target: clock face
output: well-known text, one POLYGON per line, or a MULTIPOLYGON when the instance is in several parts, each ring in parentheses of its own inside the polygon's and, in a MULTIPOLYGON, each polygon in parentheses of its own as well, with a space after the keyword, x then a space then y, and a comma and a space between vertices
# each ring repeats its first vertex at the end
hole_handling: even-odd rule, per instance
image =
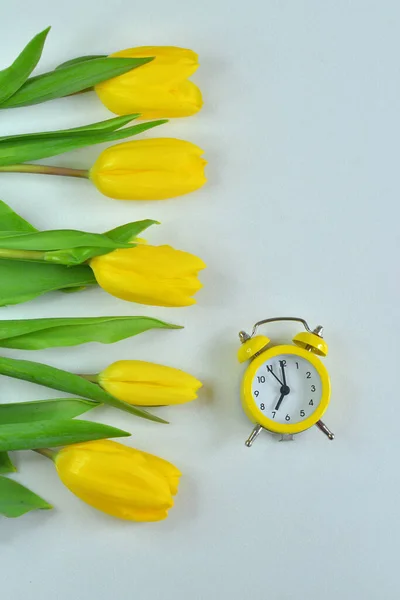
POLYGON ((319 374, 313 365, 306 359, 294 354, 281 354, 267 360, 259 366, 252 381, 252 397, 258 409, 268 418, 278 423, 289 425, 302 422, 311 416, 319 406, 322 396, 322 382, 319 374))

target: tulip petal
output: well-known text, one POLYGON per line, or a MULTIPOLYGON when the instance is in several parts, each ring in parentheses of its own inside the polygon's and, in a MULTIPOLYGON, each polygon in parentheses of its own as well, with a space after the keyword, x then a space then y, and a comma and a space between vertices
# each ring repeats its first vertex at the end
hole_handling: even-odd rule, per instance
POLYGON ((185 81, 199 68, 198 55, 192 50, 174 47, 150 46, 131 48, 115 53, 112 57, 122 57, 139 58, 151 56, 155 59, 148 64, 95 86, 95 90, 103 104, 114 113, 122 115, 137 111, 141 114, 142 119, 158 117, 183 117, 192 115, 199 111, 203 104, 200 90, 191 82, 185 81))
POLYGON ((103 151, 90 171, 90 179, 103 194, 116 199, 129 200, 160 200, 180 196, 195 191, 207 182, 204 171, 207 162, 202 158, 204 152, 196 145, 186 141, 172 138, 157 138, 145 140, 134 141, 113 146, 103 151))
POLYGON ((154 85, 142 86, 139 93, 135 93, 135 89, 114 88, 112 96, 106 92, 98 92, 99 97, 109 110, 118 115, 127 115, 133 112, 140 113, 139 120, 155 119, 162 118, 175 118, 192 116, 201 110, 203 103, 203 98, 200 90, 192 81, 185 81, 183 82, 176 82, 167 87, 159 85, 154 85))
POLYGON ((120 518, 124 518, 128 520, 133 520, 137 522, 156 522, 167 519, 168 514, 168 510, 127 510, 120 518))
POLYGON ((180 370, 166 366, 140 361, 116 361, 99 374, 99 384, 112 395, 131 404, 142 406, 172 405, 185 403, 197 398, 197 390, 203 386, 201 382, 191 375, 180 370))
POLYGON ((122 400, 133 405, 148 407, 153 406, 157 406, 181 404, 191 401, 197 398, 196 392, 190 388, 172 388, 161 386, 153 385, 146 383, 140 384, 136 383, 114 382, 102 382, 102 386, 110 393, 122 400))
POLYGON ((144 46, 140 47, 126 49, 112 54, 111 57, 122 58, 137 58, 154 57, 150 68, 146 68, 146 64, 139 69, 127 73, 128 77, 119 76, 113 80, 125 81, 132 80, 133 76, 138 81, 152 84, 165 83, 177 80, 182 81, 188 78, 198 69, 199 65, 198 54, 192 50, 173 46, 144 46))
POLYGON ((56 467, 61 480, 75 495, 91 506, 108 514, 122 519, 138 521, 156 521, 166 518, 168 509, 173 506, 172 494, 175 494, 180 473, 173 465, 159 458, 108 440, 99 443, 76 444, 63 449, 55 456, 56 467))
POLYGON ((156 469, 165 476, 168 481, 172 495, 176 495, 178 490, 179 481, 182 474, 177 467, 171 463, 157 456, 144 452, 141 453, 145 458, 150 467, 156 469))
POLYGON ((202 286, 197 277, 198 271, 206 267, 200 258, 185 252, 179 251, 167 246, 138 245, 134 248, 125 250, 117 250, 90 260, 90 265, 94 272, 98 284, 109 293, 121 299, 145 304, 161 306, 186 306, 196 303, 192 297, 202 286))

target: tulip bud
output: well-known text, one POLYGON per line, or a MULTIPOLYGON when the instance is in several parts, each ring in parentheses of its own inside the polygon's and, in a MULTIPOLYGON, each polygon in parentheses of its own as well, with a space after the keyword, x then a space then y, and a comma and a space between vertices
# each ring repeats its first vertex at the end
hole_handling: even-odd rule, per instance
POLYGON ((101 101, 108 109, 116 114, 121 115, 140 113, 142 119, 165 117, 184 117, 193 115, 201 109, 203 103, 201 93, 198 87, 188 79, 198 68, 198 55, 191 50, 175 47, 149 46, 128 49, 112 54, 111 57, 139 58, 154 57, 153 61, 122 75, 96 85, 95 90, 101 101))
POLYGON ((191 375, 180 370, 173 368, 137 360, 122 360, 112 364, 99 374, 97 380, 100 386, 110 394, 122 401, 138 406, 152 406, 182 404, 197 398, 197 390, 202 387, 202 383, 191 375))
POLYGON ((91 506, 114 517, 134 521, 158 521, 168 517, 168 509, 174 505, 172 496, 177 493, 180 471, 172 464, 158 457, 109 440, 103 440, 67 446, 58 452, 54 460, 60 479, 69 490, 82 500, 91 506))
POLYGON ((201 259, 189 253, 173 249, 169 246, 155 246, 139 244, 133 248, 125 249, 118 249, 106 254, 92 258, 89 263, 93 271, 98 284, 107 292, 121 299, 148 305, 174 307, 187 306, 195 303, 193 296, 202 286, 197 277, 198 271, 206 267, 201 259))
POLYGON ((129 200, 161 200, 186 194, 195 191, 204 185, 206 181, 204 170, 206 162, 202 157, 203 151, 195 145, 186 141, 170 138, 156 138, 129 142, 112 146, 103 151, 90 171, 90 178, 96 187, 105 195, 116 199, 129 200))

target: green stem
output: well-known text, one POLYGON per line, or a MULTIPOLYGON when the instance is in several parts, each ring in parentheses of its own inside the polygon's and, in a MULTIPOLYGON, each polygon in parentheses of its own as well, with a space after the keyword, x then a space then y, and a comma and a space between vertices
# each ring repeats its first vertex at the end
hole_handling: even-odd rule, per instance
POLYGON ((89 178, 89 170, 75 169, 63 167, 59 167, 46 165, 40 165, 25 163, 23 164, 19 164, 4 166, 0 166, 0 172, 25 173, 29 173, 50 175, 65 176, 81 178, 89 178))
POLYGON ((40 448, 38 449, 34 449, 33 451, 42 455, 52 460, 53 461, 55 460, 57 453, 57 451, 52 450, 48 448, 40 448))
POLYGON ((98 374, 79 374, 80 377, 85 379, 90 382, 98 384, 98 374))
POLYGON ((41 251, 25 250, 8 249, 0 248, 0 258, 7 259, 16 259, 16 260, 41 262, 46 260, 45 257, 46 253, 41 251))

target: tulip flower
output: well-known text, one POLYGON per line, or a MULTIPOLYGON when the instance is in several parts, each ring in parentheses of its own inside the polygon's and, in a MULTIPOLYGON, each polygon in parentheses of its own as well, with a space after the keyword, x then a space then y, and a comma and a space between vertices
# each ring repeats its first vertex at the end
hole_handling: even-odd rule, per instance
POLYGON ((198 278, 198 272, 206 266, 197 256, 166 246, 155 246, 144 244, 140 237, 142 232, 156 222, 149 219, 127 223, 104 233, 93 233, 77 230, 59 230, 37 231, 5 204, 0 201, 0 221, 4 226, 8 223, 15 228, 21 223, 23 229, 0 232, 0 306, 24 302, 48 292, 67 288, 77 290, 83 287, 97 284, 110 294, 125 300, 144 304, 174 307, 191 305, 195 303, 193 296, 202 286, 198 278), (27 227, 34 230, 25 233, 27 227))
POLYGON ((197 399, 197 391, 202 387, 202 383, 190 374, 174 368, 137 360, 123 360, 113 363, 97 375, 83 375, 89 380, 97 383, 106 391, 113 396, 127 403, 137 406, 153 406, 181 404, 197 399))
POLYGON ((55 454, 54 460, 58 474, 62 482, 72 493, 91 506, 114 517, 126 520, 146 522, 164 520, 168 515, 168 511, 173 505, 173 496, 176 495, 181 474, 174 465, 158 457, 109 440, 103 440, 66 446, 55 454))
POLYGON ((106 291, 112 295, 125 300, 150 305, 172 307, 188 306, 195 303, 193 296, 202 286, 197 277, 198 271, 206 267, 201 259, 189 253, 175 249, 169 246, 156 246, 140 244, 133 248, 113 250, 107 254, 94 257, 89 262, 98 284, 106 291))
POLYGON ((155 138, 123 143, 110 147, 103 151, 90 171, 90 179, 103 195, 117 199, 128 200, 160 200, 183 195, 195 191, 204 185, 206 181, 204 170, 206 162, 202 157, 203 151, 198 146, 186 141, 170 138, 155 138))
POLYGON ((204 172, 206 160, 202 158, 203 152, 198 146, 183 140, 172 138, 156 138, 122 143, 108 148, 102 152, 90 170, 65 167, 26 163, 4 166, 0 166, 0 173, 10 172, 66 176, 90 180, 101 193, 112 198, 126 200, 160 200, 180 196, 194 191, 202 187, 207 181, 204 172))
POLYGON ((147 46, 128 49, 112 54, 111 57, 137 58, 154 57, 152 61, 140 67, 122 75, 100 83, 95 86, 95 90, 102 103, 111 111, 119 115, 124 115, 132 113, 140 113, 142 119, 164 117, 184 117, 193 115, 201 109, 203 103, 201 93, 198 87, 187 79, 198 69, 198 55, 191 50, 172 46, 147 46))

